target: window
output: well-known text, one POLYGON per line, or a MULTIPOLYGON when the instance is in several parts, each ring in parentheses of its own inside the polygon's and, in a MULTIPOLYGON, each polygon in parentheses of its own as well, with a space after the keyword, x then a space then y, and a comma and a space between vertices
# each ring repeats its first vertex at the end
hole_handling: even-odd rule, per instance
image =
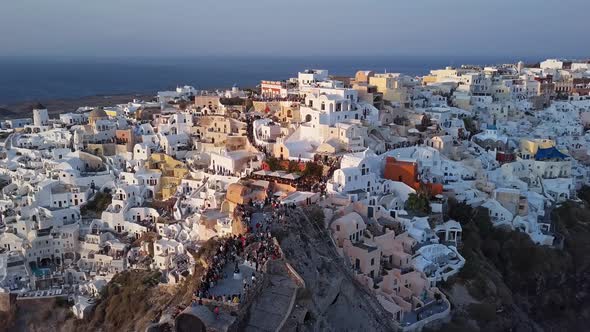
POLYGON ((374 264, 374 258, 372 258, 371 261, 371 266, 375 265, 374 264))

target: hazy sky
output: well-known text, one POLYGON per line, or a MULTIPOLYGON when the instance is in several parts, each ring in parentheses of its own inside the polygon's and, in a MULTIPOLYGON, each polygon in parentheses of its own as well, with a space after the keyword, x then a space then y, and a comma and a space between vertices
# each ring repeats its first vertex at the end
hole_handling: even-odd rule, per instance
POLYGON ((587 22, 590 11, 590 0, 280 0, 0 0, 0 55, 135 56, 157 56, 270 54, 275 55, 371 55, 379 54, 432 55, 467 55, 590 56, 590 32, 587 22))

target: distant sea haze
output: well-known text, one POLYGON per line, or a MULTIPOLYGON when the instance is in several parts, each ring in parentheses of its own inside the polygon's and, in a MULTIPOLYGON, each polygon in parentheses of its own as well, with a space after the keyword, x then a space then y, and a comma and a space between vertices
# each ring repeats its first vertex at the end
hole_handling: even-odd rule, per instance
POLYGON ((353 75, 358 70, 373 70, 379 72, 398 72, 410 75, 423 75, 432 69, 469 64, 482 65, 504 63, 514 63, 520 60, 527 62, 538 62, 541 58, 444 56, 322 56, 318 57, 223 56, 219 57, 147 58, 52 58, 30 57, 26 58, 0 57, 0 105, 29 101, 72 98, 88 96, 136 93, 151 93, 162 90, 173 89, 179 85, 191 85, 199 89, 210 89, 230 87, 235 84, 241 87, 253 87, 263 80, 281 80, 296 76, 297 72, 309 68, 328 69, 332 75, 353 75))

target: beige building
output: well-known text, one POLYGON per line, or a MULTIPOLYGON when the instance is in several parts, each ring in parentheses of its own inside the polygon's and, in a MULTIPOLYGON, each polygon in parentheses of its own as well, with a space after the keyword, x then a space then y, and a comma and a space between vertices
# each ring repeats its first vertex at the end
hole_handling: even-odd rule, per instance
POLYGON ((353 84, 353 89, 358 91, 358 96, 360 100, 373 105, 375 107, 380 110, 383 109, 384 104, 383 97, 383 93, 379 92, 378 91, 376 86, 366 83, 360 83, 356 82, 358 83, 353 84))
POLYGON ((363 83, 368 83, 370 78, 374 76, 376 74, 372 71, 357 71, 357 72, 355 75, 355 80, 354 80, 356 84, 363 83))
MULTIPOLYGON (((217 146, 224 146, 231 137, 236 137, 245 136, 247 132, 247 125, 244 123, 232 118, 214 115, 216 116, 203 116, 198 119, 198 124, 191 129, 191 133, 200 139, 204 143, 211 143, 217 146)), ((231 140, 235 143, 237 141, 231 140)))
POLYGON ((386 101, 394 102, 398 102, 402 106, 409 107, 410 99, 410 92, 408 88, 404 84, 399 73, 379 73, 369 78, 369 84, 376 87, 377 92, 383 94, 382 99, 386 101))
POLYGON ((199 95, 195 97, 195 107, 200 110, 203 109, 207 109, 208 116, 210 112, 211 113, 216 114, 222 114, 223 111, 219 96, 211 95, 199 95))
POLYGON ((499 202, 502 206, 515 216, 517 215, 524 216, 528 215, 528 202, 526 196, 521 195, 520 191, 516 189, 506 188, 497 188, 493 194, 493 198, 499 202))

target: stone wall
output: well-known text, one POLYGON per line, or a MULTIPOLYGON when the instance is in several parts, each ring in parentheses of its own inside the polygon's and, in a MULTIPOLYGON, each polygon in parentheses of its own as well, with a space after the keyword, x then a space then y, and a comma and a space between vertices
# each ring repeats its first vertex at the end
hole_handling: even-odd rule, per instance
POLYGON ((16 310, 16 294, 10 294, 12 293, 0 293, 0 312, 10 312, 14 310, 16 310))

